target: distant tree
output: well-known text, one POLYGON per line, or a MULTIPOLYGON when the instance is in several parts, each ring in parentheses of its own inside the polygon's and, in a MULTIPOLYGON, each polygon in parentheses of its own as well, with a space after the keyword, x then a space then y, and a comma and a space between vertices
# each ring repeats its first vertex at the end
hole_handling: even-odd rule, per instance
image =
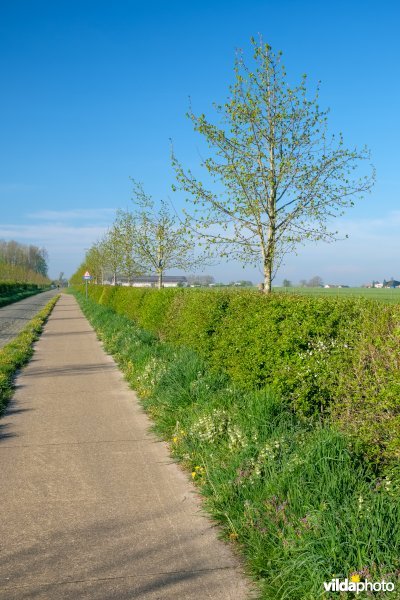
POLYGON ((307 286, 310 287, 320 287, 323 285, 323 281, 321 277, 319 276, 314 276, 308 281, 307 286))
POLYGON ((124 257, 124 244, 121 232, 116 223, 114 222, 100 243, 105 266, 107 270, 111 271, 112 275, 112 284, 116 286, 118 273, 120 273, 124 257))
POLYGON ((48 251, 44 248, 38 248, 33 246, 29 246, 29 251, 32 256, 32 264, 31 268, 38 273, 47 278, 48 272, 48 267, 47 263, 48 259, 48 251))
POLYGON ((133 195, 134 209, 124 214, 129 220, 132 232, 133 254, 137 263, 141 265, 145 272, 155 271, 158 276, 158 287, 162 288, 165 271, 171 269, 193 269, 207 264, 205 254, 195 255, 195 244, 186 229, 172 212, 166 202, 161 200, 157 205, 153 200, 144 190, 140 183, 133 181, 133 195))
POLYGON ((95 283, 99 284, 103 284, 104 280, 104 272, 106 264, 106 251, 104 241, 100 241, 95 243, 86 253, 84 264, 85 268, 85 271, 89 271, 89 272, 93 277, 95 283))
POLYGON ((274 54, 269 45, 253 40, 255 69, 251 72, 239 54, 235 66, 235 82, 231 89, 231 95, 223 105, 214 105, 221 118, 219 124, 211 123, 204 114, 196 115, 190 110, 189 115, 195 131, 203 135, 211 150, 210 156, 203 161, 210 185, 203 185, 190 170, 184 169, 173 152, 172 159, 180 189, 188 194, 196 209, 188 215, 191 229, 205 240, 206 247, 217 255, 239 260, 244 264, 262 264, 264 276, 264 292, 271 292, 272 280, 285 254, 294 250, 295 246, 309 240, 333 241, 338 233, 329 231, 327 224, 330 219, 343 213, 343 209, 353 204, 353 198, 360 193, 370 189, 373 183, 373 175, 354 179, 353 172, 361 161, 370 158, 367 150, 349 150, 344 147, 342 136, 329 138, 327 131, 327 112, 321 111, 318 105, 318 88, 314 98, 309 98, 306 88, 306 76, 296 88, 288 85, 280 54, 274 54))
POLYGON ((119 210, 114 225, 118 232, 121 256, 120 273, 127 278, 129 284, 132 282, 135 276, 143 275, 145 271, 145 267, 138 262, 143 262, 137 251, 137 230, 134 218, 131 212, 119 210))
POLYGON ((299 283, 300 287, 306 287, 307 285, 307 280, 303 279, 301 279, 299 283))
POLYGON ((215 281, 214 277, 209 275, 199 275, 193 274, 187 276, 187 281, 189 285, 193 285, 198 284, 198 285, 207 286, 214 283, 215 281))
POLYGON ((47 275, 48 271, 48 254, 46 249, 31 245, 27 246, 13 240, 8 241, 0 240, 0 263, 1 267, 0 274, 0 278, 18 281, 29 281, 42 284, 48 283, 48 279, 47 275))
POLYGON ((240 285, 242 287, 253 287, 253 282, 249 280, 240 280, 234 283, 237 285, 240 285))
POLYGON ((282 284, 284 288, 285 287, 290 287, 292 286, 292 282, 290 280, 286 279, 284 279, 282 284))

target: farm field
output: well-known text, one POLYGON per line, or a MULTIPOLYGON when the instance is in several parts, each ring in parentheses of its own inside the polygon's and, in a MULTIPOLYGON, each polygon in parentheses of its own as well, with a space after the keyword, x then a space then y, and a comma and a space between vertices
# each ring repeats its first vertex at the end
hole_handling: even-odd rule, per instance
POLYGON ((367 288, 358 287, 350 288, 326 288, 288 287, 289 288, 280 287, 274 287, 272 291, 277 292, 291 294, 298 294, 316 297, 321 297, 356 298, 364 298, 370 300, 374 300, 386 303, 400 303, 400 289, 396 288, 391 289, 367 288))
MULTIPOLYGON (((350 288, 330 288, 286 287, 277 286, 272 288, 272 294, 278 294, 297 295, 309 297, 352 299, 362 298, 368 300, 382 302, 388 304, 395 304, 400 303, 400 288, 389 289, 369 288, 356 287, 350 288)), ((197 293, 202 291, 206 291, 210 293, 217 293, 223 290, 226 293, 232 293, 232 294, 253 292, 260 295, 260 292, 256 286, 243 288, 227 286, 226 287, 194 288, 189 288, 191 293, 197 293)))

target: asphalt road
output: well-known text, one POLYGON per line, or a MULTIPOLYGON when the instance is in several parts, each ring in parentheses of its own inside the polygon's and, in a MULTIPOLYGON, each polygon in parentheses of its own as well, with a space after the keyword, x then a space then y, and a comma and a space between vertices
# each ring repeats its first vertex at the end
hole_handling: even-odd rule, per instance
POLYGON ((39 311, 48 303, 51 298, 60 291, 56 289, 37 294, 1 308, 0 309, 0 349, 14 338, 39 311))
POLYGON ((249 585, 231 548, 217 538, 217 529, 202 512, 196 490, 185 473, 170 459, 166 445, 149 433, 149 421, 111 358, 107 355, 73 297, 63 294, 52 313, 37 344, 33 359, 17 378, 16 394, 0 424, 0 600, 7 600, 157 600, 243 600, 249 596, 249 585))

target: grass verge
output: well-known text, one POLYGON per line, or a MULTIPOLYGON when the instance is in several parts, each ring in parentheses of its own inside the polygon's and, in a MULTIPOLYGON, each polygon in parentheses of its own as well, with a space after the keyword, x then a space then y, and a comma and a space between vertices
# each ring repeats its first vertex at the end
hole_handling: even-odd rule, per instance
MULTIPOLYGON (((154 335, 141 329, 131 320, 77 294, 78 299, 108 352, 113 355, 131 386, 137 391, 143 405, 154 421, 154 428, 170 445, 172 455, 186 467, 189 475, 204 497, 204 505, 221 527, 223 537, 242 552, 250 572, 260 587, 260 597, 264 600, 315 600, 319 598, 352 598, 354 594, 341 595, 324 591, 323 583, 335 578, 393 582, 399 587, 400 511, 398 499, 399 486, 395 479, 379 476, 343 434, 329 426, 302 419, 295 415, 281 399, 267 388, 248 392, 237 389, 227 375, 209 369, 206 363, 194 351, 160 342, 154 335)), ((400 598, 398 591, 373 595, 380 598, 400 598)), ((360 592, 358 598, 372 597, 360 592)))
POLYGON ((0 415, 4 411, 13 391, 13 387, 14 375, 18 369, 28 362, 33 353, 33 344, 38 338, 46 321, 57 301, 60 296, 56 296, 37 314, 19 334, 16 338, 1 349, 0 350, 0 415))

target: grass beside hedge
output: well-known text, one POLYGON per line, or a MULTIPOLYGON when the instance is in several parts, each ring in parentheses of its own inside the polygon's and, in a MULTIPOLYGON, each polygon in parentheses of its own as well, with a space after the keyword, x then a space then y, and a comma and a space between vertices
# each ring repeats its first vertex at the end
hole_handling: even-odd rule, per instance
POLYGON ((12 397, 14 376, 17 370, 27 363, 33 353, 33 344, 38 338, 47 319, 59 297, 59 295, 50 301, 28 324, 19 334, 16 338, 1 349, 0 350, 0 415, 4 411, 10 397, 12 397))
POLYGON ((179 346, 190 348, 206 360, 210 368, 225 371, 239 388, 250 391, 269 386, 284 398, 300 418, 333 419, 344 432, 353 437, 354 443, 362 446, 364 454, 379 469, 391 474, 395 470, 399 470, 400 446, 400 304, 387 305, 361 298, 310 297, 293 294, 273 294, 267 297, 253 291, 170 289, 159 290, 90 285, 88 294, 98 302, 134 320, 138 325, 155 334, 161 339, 179 346))
MULTIPOLYGON (((138 393, 145 408, 154 420, 156 431, 169 442, 172 455, 182 462, 205 499, 205 506, 222 527, 223 537, 241 551, 245 557, 249 570, 258 583, 264 600, 312 600, 338 597, 323 592, 323 582, 335 577, 345 578, 357 574, 361 579, 395 581, 398 585, 400 534, 400 512, 397 483, 386 477, 378 477, 343 433, 319 422, 299 418, 272 389, 246 390, 235 385, 227 374, 209 367, 206 361, 191 349, 160 342, 155 335, 138 327, 132 320, 77 294, 80 304, 109 352, 114 356, 129 383, 138 393)), ((388 593, 387 598, 398 598, 395 593, 388 593)))

